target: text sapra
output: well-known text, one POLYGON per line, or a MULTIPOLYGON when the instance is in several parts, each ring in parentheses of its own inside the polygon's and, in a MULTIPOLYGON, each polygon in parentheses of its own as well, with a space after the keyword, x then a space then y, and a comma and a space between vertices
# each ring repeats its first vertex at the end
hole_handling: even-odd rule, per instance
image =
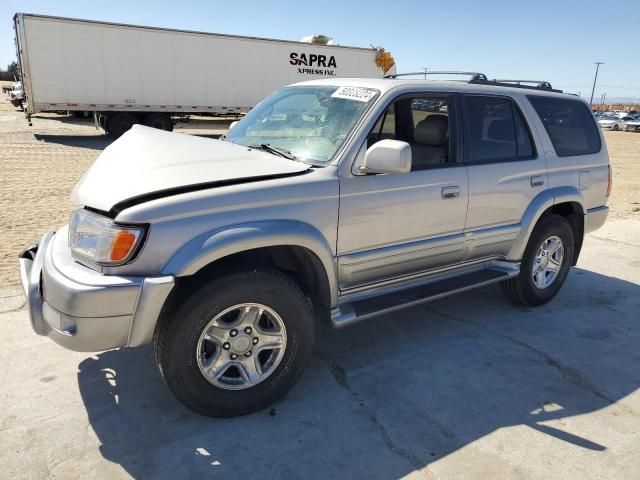
POLYGON ((329 56, 321 55, 300 53, 292 52, 290 55, 290 65, 302 65, 310 67, 317 66, 315 67, 337 68, 335 57, 333 55, 329 56))

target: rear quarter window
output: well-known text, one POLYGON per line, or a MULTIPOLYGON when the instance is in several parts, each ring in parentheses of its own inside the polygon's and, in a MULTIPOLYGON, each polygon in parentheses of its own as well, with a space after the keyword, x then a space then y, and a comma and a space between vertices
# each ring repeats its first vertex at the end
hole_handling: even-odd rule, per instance
POLYGON ((557 155, 561 157, 594 154, 601 150, 600 133, 590 110, 583 102, 575 100, 540 96, 526 96, 529 100, 542 122, 549 136, 557 155))

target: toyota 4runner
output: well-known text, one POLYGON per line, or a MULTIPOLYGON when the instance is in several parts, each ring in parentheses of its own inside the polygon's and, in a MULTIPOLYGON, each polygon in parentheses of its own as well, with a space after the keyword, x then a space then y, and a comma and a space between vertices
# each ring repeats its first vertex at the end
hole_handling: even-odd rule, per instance
POLYGON ((546 303, 558 293, 572 265, 576 264, 585 234, 604 225, 612 177, 604 140, 585 101, 542 84, 491 80, 473 73, 469 81, 414 81, 399 75, 384 79, 335 79, 304 82, 281 89, 262 102, 218 141, 137 126, 106 148, 75 188, 72 200, 81 207, 73 212, 70 223, 20 253, 20 268, 33 330, 74 351, 95 351, 153 343, 160 372, 170 390, 188 407, 207 416, 233 416, 261 409, 284 395, 301 375, 313 347, 315 322, 325 321, 339 327, 480 286, 499 282, 509 299, 531 307, 546 303))

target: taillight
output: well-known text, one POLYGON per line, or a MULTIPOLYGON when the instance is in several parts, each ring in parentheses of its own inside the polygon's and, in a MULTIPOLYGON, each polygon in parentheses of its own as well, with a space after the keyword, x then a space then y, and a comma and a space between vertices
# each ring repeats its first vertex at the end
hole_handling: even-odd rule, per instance
POLYGON ((612 189, 612 170, 610 164, 608 167, 608 183, 606 195, 607 199, 609 197, 612 189))

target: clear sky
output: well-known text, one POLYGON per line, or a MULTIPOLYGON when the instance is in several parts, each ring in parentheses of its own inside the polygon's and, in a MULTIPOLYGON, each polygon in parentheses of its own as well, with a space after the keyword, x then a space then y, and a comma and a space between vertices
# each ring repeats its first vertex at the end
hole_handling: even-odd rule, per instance
POLYGON ((557 87, 589 98, 596 60, 606 62, 601 68, 594 100, 606 91, 608 97, 631 97, 640 99, 640 56, 638 50, 640 23, 640 0, 597 1, 593 0, 455 0, 335 1, 261 1, 247 0, 227 1, 183 0, 177 1, 111 0, 107 1, 75 0, 2 0, 0 7, 0 64, 3 68, 15 58, 12 19, 14 12, 35 13, 172 28, 297 40, 306 35, 320 33, 334 37, 338 44, 356 46, 383 46, 394 55, 399 71, 415 71, 424 68, 480 71, 492 78, 518 78, 547 80, 557 87))

